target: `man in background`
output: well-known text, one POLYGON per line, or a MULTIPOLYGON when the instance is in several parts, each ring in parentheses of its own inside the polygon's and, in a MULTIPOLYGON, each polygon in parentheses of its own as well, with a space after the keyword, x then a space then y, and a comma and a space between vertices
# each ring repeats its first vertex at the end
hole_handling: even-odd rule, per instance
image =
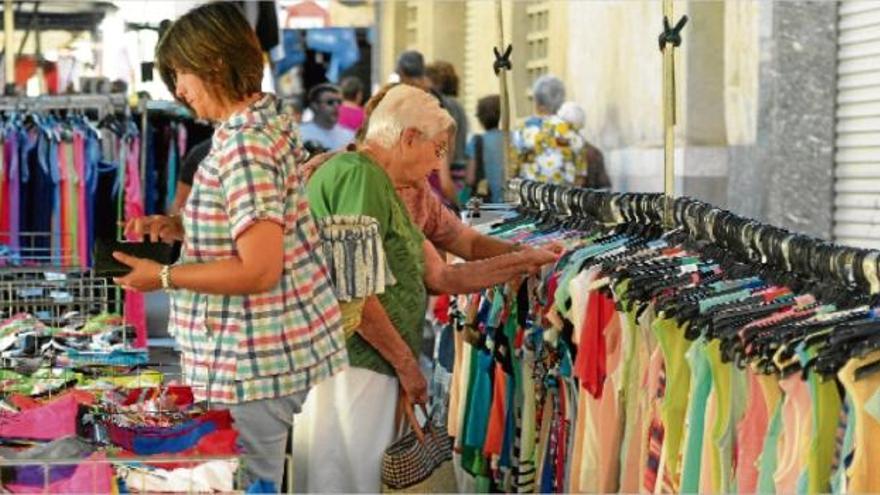
POLYGON ((307 99, 314 116, 310 122, 304 123, 300 126, 301 138, 306 148, 313 153, 317 151, 333 151, 343 149, 348 144, 354 140, 354 132, 339 125, 339 109, 342 103, 342 96, 339 88, 331 84, 325 83, 314 87, 309 91, 307 99))
POLYGON ((399 82, 426 89, 431 89, 431 83, 426 74, 424 58, 420 52, 413 50, 402 52, 398 58, 395 71, 399 78, 399 82))

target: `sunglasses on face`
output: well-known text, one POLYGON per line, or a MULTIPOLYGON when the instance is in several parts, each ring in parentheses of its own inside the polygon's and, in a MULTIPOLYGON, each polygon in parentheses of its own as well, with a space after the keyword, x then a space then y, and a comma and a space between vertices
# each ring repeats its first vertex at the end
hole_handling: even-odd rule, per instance
POLYGON ((342 99, 338 98, 329 98, 331 99, 326 99, 321 101, 322 104, 328 106, 337 106, 341 104, 342 103, 342 99))

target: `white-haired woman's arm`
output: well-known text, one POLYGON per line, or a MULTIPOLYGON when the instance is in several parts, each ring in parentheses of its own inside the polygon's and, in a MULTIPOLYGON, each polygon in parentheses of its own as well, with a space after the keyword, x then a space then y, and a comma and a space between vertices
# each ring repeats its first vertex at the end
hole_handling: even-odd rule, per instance
POLYGON ((498 284, 505 283, 516 277, 536 272, 542 266, 555 261, 558 256, 551 251, 543 249, 525 248, 518 251, 482 260, 453 264, 448 264, 443 260, 429 241, 424 241, 425 263, 426 264, 424 281, 427 288, 432 294, 461 294, 475 292, 498 284))

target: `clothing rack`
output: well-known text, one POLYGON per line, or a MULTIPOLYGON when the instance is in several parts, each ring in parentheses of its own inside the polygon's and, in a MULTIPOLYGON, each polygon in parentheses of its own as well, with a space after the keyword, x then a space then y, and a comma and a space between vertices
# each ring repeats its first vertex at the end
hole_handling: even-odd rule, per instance
MULTIPOLYGON (((76 311, 85 315, 90 315, 109 312, 111 308, 110 294, 114 288, 108 279, 96 276, 93 271, 79 273, 54 271, 40 268, 20 268, 0 277, 0 315, 7 317, 20 313, 31 313, 49 325, 59 326, 69 312, 76 311)), ((121 308, 114 308, 116 312, 120 312, 121 308)))
POLYGON ((101 119, 107 114, 120 111, 129 112, 128 100, 124 94, 97 95, 83 94, 81 95, 58 95, 31 97, 14 97, 4 96, 0 97, 0 111, 40 111, 64 109, 96 109, 101 119))
POLYGON ((150 146, 155 146, 154 142, 150 144, 148 134, 145 130, 149 127, 149 116, 157 114, 164 115, 176 119, 190 120, 207 125, 211 125, 206 121, 196 118, 189 109, 176 101, 162 100, 154 100, 143 98, 138 102, 137 109, 140 116, 140 127, 142 131, 139 163, 142 188, 142 196, 146 198, 147 179, 146 175, 147 171, 148 152, 150 146))
MULTIPOLYGON (((693 198, 682 197, 674 199, 672 229, 685 231, 693 240, 710 242, 729 251, 743 261, 770 266, 809 279, 826 279, 855 290, 875 294, 880 293, 880 251, 836 245, 829 241, 797 233, 750 219, 693 198)), ((663 226, 665 207, 665 195, 658 193, 616 193, 516 179, 510 182, 509 189, 519 198, 521 207, 553 214, 592 218, 609 224, 628 223, 663 226)))

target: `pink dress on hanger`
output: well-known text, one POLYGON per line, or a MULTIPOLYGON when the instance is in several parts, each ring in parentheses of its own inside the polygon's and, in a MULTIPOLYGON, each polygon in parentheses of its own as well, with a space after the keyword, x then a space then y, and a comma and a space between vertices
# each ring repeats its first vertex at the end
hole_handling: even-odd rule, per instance
MULTIPOLYGON (((124 211, 126 220, 143 216, 144 210, 139 165, 139 158, 140 142, 139 138, 134 138, 127 144, 123 142, 123 146, 129 147, 125 160, 125 179, 124 190, 125 196, 124 211)), ((144 293, 134 291, 126 291, 124 305, 124 318, 126 323, 131 325, 135 328, 136 334, 135 347, 142 348, 147 347, 147 337, 145 299, 144 293)), ((138 240, 136 236, 129 234, 128 240, 138 240)))

